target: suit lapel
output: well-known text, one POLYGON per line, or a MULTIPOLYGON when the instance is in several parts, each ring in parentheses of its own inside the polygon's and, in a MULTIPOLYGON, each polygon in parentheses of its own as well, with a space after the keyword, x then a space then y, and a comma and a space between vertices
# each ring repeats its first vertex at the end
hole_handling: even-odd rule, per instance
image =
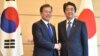
POLYGON ((65 20, 62 26, 62 30, 64 31, 63 35, 64 34, 66 38, 67 36, 66 25, 66 20, 65 20))
POLYGON ((52 30, 53 34, 53 39, 52 37, 54 43, 54 39, 55 41, 56 39, 55 40, 56 36, 55 37, 56 33, 54 27, 51 25, 52 30))
POLYGON ((44 22, 41 20, 40 19, 41 25, 41 27, 45 30, 46 34, 49 36, 49 40, 50 38, 51 40, 50 35, 48 31, 48 29, 44 22))

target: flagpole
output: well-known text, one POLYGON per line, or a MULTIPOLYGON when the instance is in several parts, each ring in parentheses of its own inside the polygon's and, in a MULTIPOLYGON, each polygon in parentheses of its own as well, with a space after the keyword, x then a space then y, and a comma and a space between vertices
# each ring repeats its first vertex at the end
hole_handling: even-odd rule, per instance
MULTIPOLYGON (((58 31, 58 27, 57 29, 58 25, 56 24, 54 24, 56 31, 56 37, 57 45, 59 43, 58 41, 59 37, 58 39, 58 33, 57 35, 58 31)), ((58 56, 60 56, 60 50, 58 50, 58 56)))

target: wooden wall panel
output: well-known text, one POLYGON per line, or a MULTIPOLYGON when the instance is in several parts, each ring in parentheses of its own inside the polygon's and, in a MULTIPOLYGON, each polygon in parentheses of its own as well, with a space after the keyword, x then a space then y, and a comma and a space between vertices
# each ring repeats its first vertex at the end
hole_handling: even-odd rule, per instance
POLYGON ((2 12, 3 8, 4 4, 3 6, 4 2, 3 0, 0 0, 0 15, 2 12))
POLYGON ((32 33, 32 24, 37 21, 41 19, 40 18, 39 16, 20 16, 20 22, 22 30, 22 32, 23 42, 26 43, 29 41, 27 40, 33 38, 32 33))
POLYGON ((100 17, 100 0, 92 0, 93 4, 93 7, 95 16, 100 17))
MULTIPOLYGON (((66 1, 71 1, 75 3, 77 7, 78 10, 76 11, 78 12, 80 5, 82 0, 17 0, 17 6, 19 11, 17 12, 19 12, 20 22, 22 30, 22 34, 24 49, 24 56, 32 56, 32 49, 34 44, 30 44, 28 41, 28 39, 32 39, 33 38, 32 33, 32 24, 37 21, 40 20, 41 17, 39 16, 40 12, 39 14, 39 9, 41 5, 47 3, 53 6, 53 16, 51 20, 51 23, 55 25, 57 29, 57 23, 65 19, 63 12, 63 3, 68 2, 66 1)), ((94 12, 96 19, 97 32, 97 36, 98 48, 98 56, 100 56, 100 53, 99 55, 100 51, 100 37, 99 39, 100 35, 100 5, 99 7, 100 3, 100 0, 92 0, 93 4, 94 12)), ((1 13, 3 9, 4 4, 4 0, 0 0, 0 16, 1 14, 1 13)))
POLYGON ((96 22, 97 32, 97 42, 99 46, 100 44, 100 18, 96 18, 96 22))
POLYGON ((18 7, 19 11, 19 14, 37 14, 35 15, 39 14, 39 7, 46 2, 44 1, 46 0, 17 0, 18 7))
MULTIPOLYGON (((69 0, 46 0, 46 3, 51 4, 53 7, 53 14, 56 15, 63 15, 64 14, 63 11, 63 4, 69 1, 69 0), (60 2, 57 2, 58 1, 60 2)), ((81 0, 70 0, 71 1, 75 3, 77 7, 77 9, 79 8, 81 0)), ((78 11, 79 10, 77 10, 77 11, 78 11)))
POLYGON ((27 44, 28 45, 24 45, 24 55, 22 56, 32 56, 33 52, 33 45, 27 44))

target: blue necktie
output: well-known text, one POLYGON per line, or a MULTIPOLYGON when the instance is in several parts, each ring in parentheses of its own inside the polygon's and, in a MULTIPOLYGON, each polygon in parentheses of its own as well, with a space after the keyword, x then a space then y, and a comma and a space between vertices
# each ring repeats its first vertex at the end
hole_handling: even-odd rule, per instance
POLYGON ((69 20, 67 30, 67 35, 69 38, 71 27, 71 22, 69 20))
POLYGON ((49 23, 47 24, 48 26, 48 31, 51 38, 52 39, 53 34, 52 29, 49 23))

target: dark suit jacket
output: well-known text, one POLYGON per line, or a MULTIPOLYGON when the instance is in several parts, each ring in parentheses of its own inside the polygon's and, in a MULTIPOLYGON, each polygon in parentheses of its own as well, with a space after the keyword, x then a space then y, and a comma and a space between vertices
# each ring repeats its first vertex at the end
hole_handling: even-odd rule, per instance
POLYGON ((51 27, 53 31, 53 38, 52 36, 53 40, 51 39, 49 33, 47 29, 47 27, 43 21, 41 20, 33 24, 32 28, 32 32, 34 39, 34 49, 33 56, 57 56, 57 52, 54 48, 54 44, 56 43, 56 34, 55 29, 53 25, 51 25, 51 27))
POLYGON ((60 56, 88 56, 88 42, 87 31, 85 23, 76 19, 75 19, 73 23, 69 37, 67 37, 66 23, 66 20, 59 23, 58 26, 58 31, 59 43, 60 41, 62 45, 60 54, 62 55, 60 56))

